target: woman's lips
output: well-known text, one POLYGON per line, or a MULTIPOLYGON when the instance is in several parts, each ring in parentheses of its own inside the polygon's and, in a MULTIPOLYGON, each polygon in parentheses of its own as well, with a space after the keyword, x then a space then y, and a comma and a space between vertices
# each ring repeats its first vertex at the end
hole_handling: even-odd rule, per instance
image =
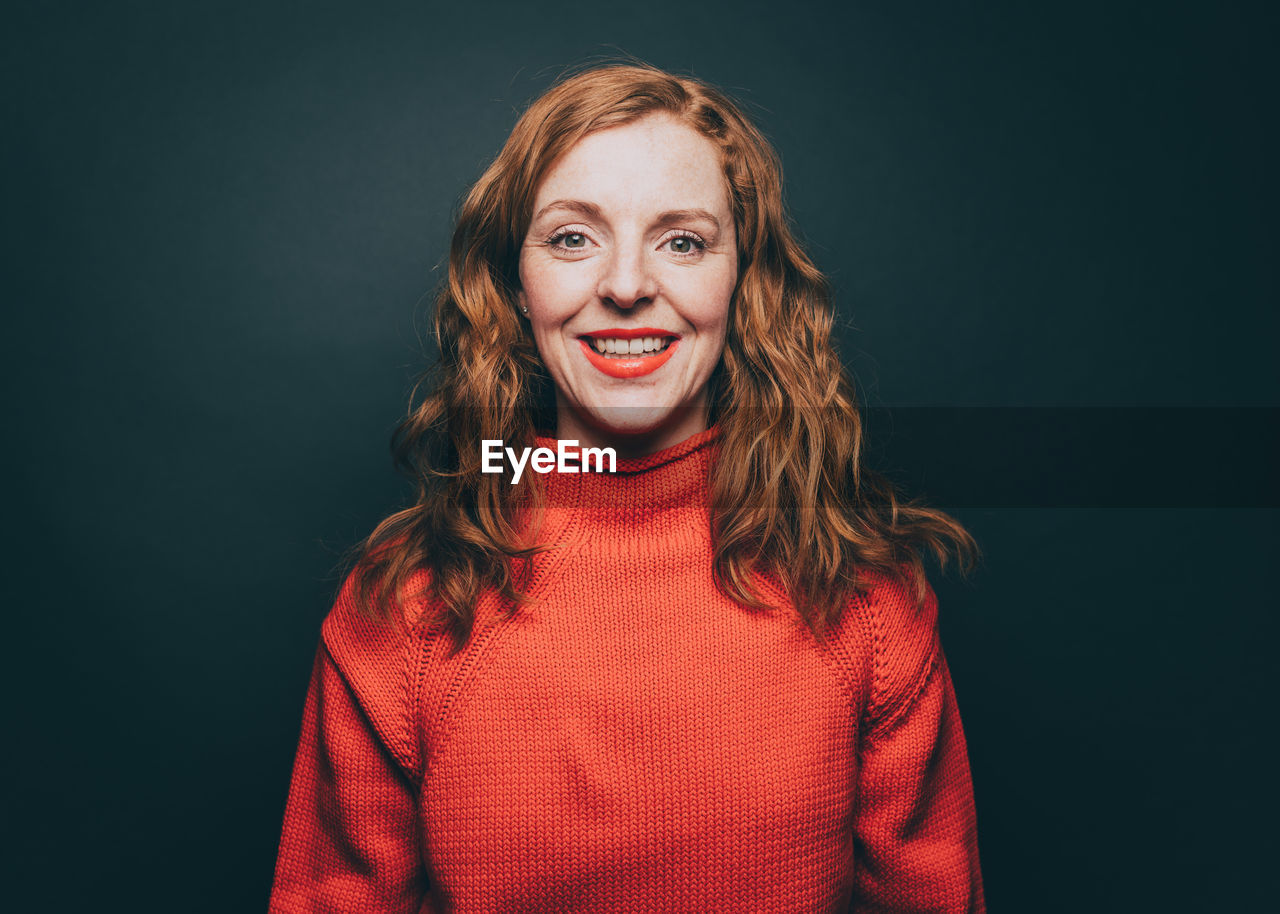
MULTIPOLYGON (((599 353, 587 337, 579 337, 579 343, 584 354, 594 367, 610 377, 625 379, 643 376, 655 371, 668 361, 677 349, 680 341, 678 337, 671 340, 665 349, 623 356, 599 353)), ((672 335, 663 331, 646 330, 642 331, 628 331, 624 333, 616 331, 600 334, 600 338, 621 339, 649 336, 668 338, 672 335)))

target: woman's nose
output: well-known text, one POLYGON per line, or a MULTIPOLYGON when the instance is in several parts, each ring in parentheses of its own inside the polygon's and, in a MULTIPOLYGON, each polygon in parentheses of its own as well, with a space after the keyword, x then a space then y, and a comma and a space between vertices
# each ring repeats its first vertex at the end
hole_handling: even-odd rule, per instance
POLYGON ((603 301, 621 309, 629 309, 652 300, 656 293, 656 281, 648 258, 640 245, 615 248, 608 256, 598 285, 598 294, 603 301))

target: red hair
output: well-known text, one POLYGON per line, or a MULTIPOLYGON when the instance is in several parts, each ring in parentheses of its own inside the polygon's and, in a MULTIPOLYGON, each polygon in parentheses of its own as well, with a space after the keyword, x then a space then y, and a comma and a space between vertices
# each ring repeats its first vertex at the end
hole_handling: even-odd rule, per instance
POLYGON ((701 80, 631 64, 600 66, 563 79, 534 101, 518 120, 500 153, 466 195, 451 243, 448 277, 435 305, 435 337, 441 357, 419 384, 429 392, 394 432, 396 466, 416 484, 416 502, 384 520, 354 551, 359 601, 372 616, 390 616, 412 574, 427 569, 433 620, 449 628, 458 647, 469 637, 479 594, 487 587, 500 592, 513 612, 520 601, 522 561, 536 550, 523 541, 517 515, 540 497, 538 484, 511 486, 502 476, 481 473, 478 441, 498 438, 519 448, 554 427, 554 389, 528 330, 517 314, 518 258, 538 185, 553 163, 586 134, 664 111, 697 130, 719 148, 737 234, 739 268, 723 356, 710 382, 711 421, 719 425, 721 454, 709 485, 715 579, 722 592, 746 606, 762 607, 752 574, 772 574, 819 637, 860 585, 860 568, 911 576, 919 602, 926 597, 922 554, 930 550, 942 566, 955 554, 966 572, 977 557, 977 544, 958 522, 936 509, 900 498, 889 480, 863 465, 863 431, 850 380, 831 342, 832 312, 828 283, 792 235, 783 203, 781 167, 772 146, 729 97, 701 80))

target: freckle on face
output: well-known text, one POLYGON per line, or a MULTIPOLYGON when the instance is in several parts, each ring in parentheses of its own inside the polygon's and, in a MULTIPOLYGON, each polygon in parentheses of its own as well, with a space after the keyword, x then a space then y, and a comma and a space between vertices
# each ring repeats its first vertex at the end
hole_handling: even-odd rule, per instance
POLYGON ((520 300, 541 356, 556 385, 560 438, 577 438, 586 445, 653 450, 673 444, 706 427, 706 385, 722 353, 731 298, 737 277, 736 238, 719 149, 695 130, 667 114, 650 114, 632 123, 588 134, 551 166, 535 194, 532 222, 520 255, 520 300), (585 349, 615 330, 629 344, 628 330, 672 342, 659 367, 621 378, 585 349))

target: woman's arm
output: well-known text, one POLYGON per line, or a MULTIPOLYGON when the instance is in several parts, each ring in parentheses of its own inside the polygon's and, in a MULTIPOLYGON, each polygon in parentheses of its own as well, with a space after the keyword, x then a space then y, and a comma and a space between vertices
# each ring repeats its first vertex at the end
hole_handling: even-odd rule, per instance
POLYGON ((875 654, 872 706, 861 735, 855 829, 856 878, 852 911, 882 914, 933 912, 949 914, 983 914, 985 906, 978 852, 975 809, 965 739, 947 662, 938 641, 935 597, 930 589, 926 607, 919 613, 905 606, 905 595, 900 590, 872 607, 875 654))
POLYGON ((325 624, 325 641, 318 650, 309 687, 281 837, 269 910, 274 914, 314 914, 339 911, 418 912, 428 889, 416 819, 418 788, 412 777, 412 754, 405 698, 404 652, 386 636, 350 614, 346 591, 325 624))

